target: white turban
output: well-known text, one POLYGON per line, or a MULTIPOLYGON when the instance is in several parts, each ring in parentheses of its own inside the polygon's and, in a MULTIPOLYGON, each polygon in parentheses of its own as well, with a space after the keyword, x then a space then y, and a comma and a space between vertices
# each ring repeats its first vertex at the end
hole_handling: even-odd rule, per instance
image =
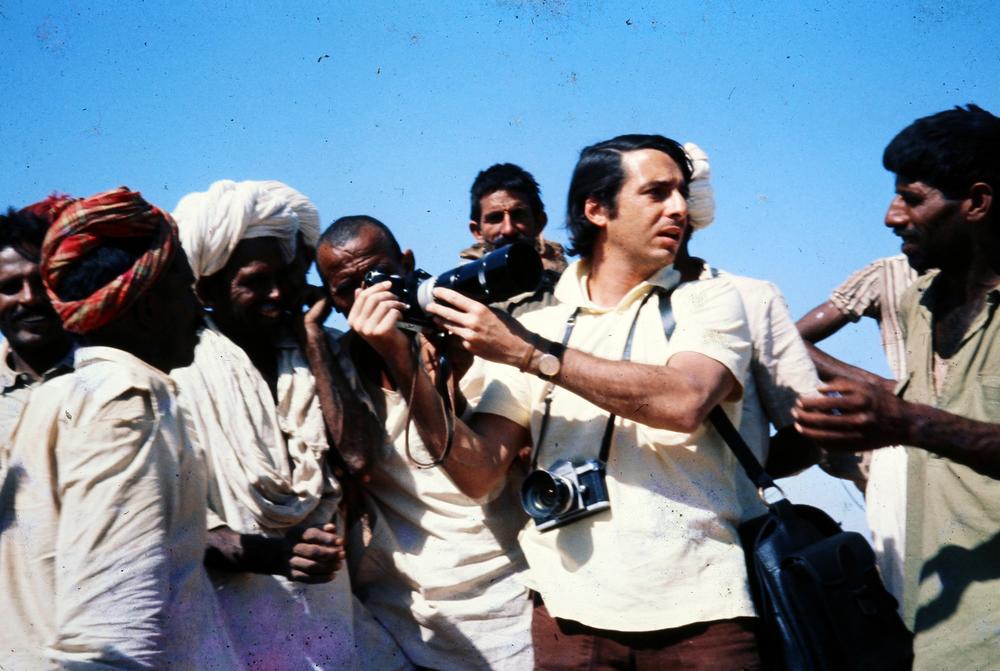
POLYGON ((180 240, 196 277, 213 275, 224 267, 236 247, 242 240, 263 237, 274 237, 279 240, 284 259, 289 263, 294 258, 297 233, 302 232, 305 242, 314 247, 319 236, 319 218, 315 206, 301 193, 278 181, 242 181, 221 180, 212 184, 206 192, 191 193, 182 198, 172 214, 177 224, 180 240))
POLYGON ((713 222, 715 213, 714 190, 710 182, 710 166, 707 154, 696 144, 689 142, 683 145, 684 149, 690 160, 693 168, 691 180, 688 186, 689 192, 688 201, 688 218, 692 229, 699 230, 707 227, 713 222))

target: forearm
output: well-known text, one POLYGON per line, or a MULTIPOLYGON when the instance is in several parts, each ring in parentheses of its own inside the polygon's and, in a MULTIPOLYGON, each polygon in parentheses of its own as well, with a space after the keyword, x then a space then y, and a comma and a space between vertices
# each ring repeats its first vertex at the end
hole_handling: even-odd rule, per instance
POLYGON ((821 380, 828 381, 836 377, 842 377, 881 386, 890 390, 894 387, 895 382, 858 367, 851 365, 832 356, 821 350, 807 340, 805 344, 814 363, 821 380))
MULTIPOLYGON (((693 432, 706 418, 710 410, 722 400, 730 389, 719 386, 700 384, 693 376, 667 366, 608 360, 568 348, 563 355, 561 367, 553 382, 609 412, 648 426, 687 433, 693 432)), ((536 348, 524 370, 535 375, 538 370, 538 363, 546 346, 536 348)))
POLYGON ((306 354, 316 382, 317 395, 333 449, 337 451, 351 474, 356 475, 364 472, 369 468, 373 450, 382 440, 382 428, 378 419, 355 395, 338 363, 331 354, 322 329, 307 329, 306 354))
POLYGON ((235 572, 244 572, 275 575, 288 575, 287 555, 283 540, 248 534, 241 534, 227 527, 208 530, 205 557, 205 565, 216 570, 235 572))
POLYGON ((958 463, 965 465, 982 474, 995 479, 1000 479, 1000 424, 996 424, 973 420, 925 405, 907 403, 906 432, 901 443, 922 448, 958 463))
MULTIPOLYGON (((478 433, 460 419, 456 412, 454 419, 451 450, 442 466, 462 492, 473 498, 478 498, 493 490, 499 480, 505 476, 510 460, 508 451, 489 437, 489 432, 478 433)), ((407 396, 407 402, 411 402, 410 391, 413 386, 411 416, 422 441, 432 456, 439 459, 444 449, 448 436, 442 401, 430 378, 422 366, 414 366, 412 356, 407 351, 385 359, 401 392, 407 396)))

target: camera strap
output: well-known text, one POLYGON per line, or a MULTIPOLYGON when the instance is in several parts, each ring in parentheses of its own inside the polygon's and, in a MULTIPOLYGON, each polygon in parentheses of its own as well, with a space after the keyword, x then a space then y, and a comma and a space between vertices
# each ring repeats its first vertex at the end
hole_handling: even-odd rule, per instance
MULTIPOLYGON (((664 292, 655 287, 644 296, 631 322, 623 352, 622 361, 630 360, 631 350, 638 319, 644 306, 654 294, 660 294, 661 314, 663 310, 662 306, 665 301, 669 313, 669 297, 672 290, 664 292)), ((544 411, 539 430, 539 436, 532 449, 530 469, 534 470, 537 466, 538 455, 546 433, 550 414, 553 393, 555 385, 551 381, 547 385, 544 401, 544 411)), ((603 435, 599 457, 602 462, 606 463, 608 459, 613 435, 615 422, 617 418, 616 413, 611 413, 608 418, 603 435)), ((562 341, 563 348, 567 346, 581 308, 577 307, 568 318, 562 341)))

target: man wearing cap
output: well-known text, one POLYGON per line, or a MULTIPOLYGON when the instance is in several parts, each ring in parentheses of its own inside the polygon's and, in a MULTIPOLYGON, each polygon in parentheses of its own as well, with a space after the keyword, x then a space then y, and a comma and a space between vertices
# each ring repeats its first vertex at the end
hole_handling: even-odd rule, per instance
POLYGON ((40 271, 45 288, 66 330, 80 338, 74 371, 43 383, 32 395, 8 447, 0 452, 5 463, 0 548, 0 607, 6 618, 0 633, 0 667, 14 669, 71 668, 188 669, 239 669, 217 624, 217 605, 204 567, 206 482, 203 463, 189 445, 178 413, 174 387, 165 371, 191 363, 199 318, 198 305, 190 288, 193 279, 170 217, 124 187, 64 205, 43 243, 40 271))
POLYGON ((12 209, 0 217, 0 331, 5 339, 0 344, 0 443, 6 442, 32 390, 44 380, 72 369, 72 342, 53 309, 42 285, 38 266, 42 240, 52 221, 52 211, 65 199, 54 196, 17 211, 12 209))
POLYGON ((182 403, 191 418, 193 440, 203 450, 209 469, 209 518, 212 576, 236 650, 247 665, 273 669, 350 669, 379 658, 377 665, 388 669, 403 663, 390 639, 373 624, 353 602, 346 571, 336 572, 343 558, 342 527, 338 511, 342 488, 333 472, 330 447, 315 378, 293 328, 303 319, 300 304, 293 313, 290 301, 301 289, 306 266, 297 253, 300 240, 314 248, 318 234, 318 213, 306 196, 278 181, 221 181, 181 199, 175 210, 181 243, 190 258, 199 297, 209 314, 190 367, 175 372, 182 403))

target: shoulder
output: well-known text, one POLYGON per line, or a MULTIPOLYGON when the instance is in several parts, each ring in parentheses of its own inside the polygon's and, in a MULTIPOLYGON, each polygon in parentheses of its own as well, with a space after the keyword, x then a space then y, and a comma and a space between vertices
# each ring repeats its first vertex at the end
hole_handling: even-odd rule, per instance
POLYGON ((690 307, 695 310, 710 310, 741 317, 745 315, 741 294, 728 275, 720 275, 716 277, 695 280, 681 284, 674 290, 672 300, 676 308, 690 307))

